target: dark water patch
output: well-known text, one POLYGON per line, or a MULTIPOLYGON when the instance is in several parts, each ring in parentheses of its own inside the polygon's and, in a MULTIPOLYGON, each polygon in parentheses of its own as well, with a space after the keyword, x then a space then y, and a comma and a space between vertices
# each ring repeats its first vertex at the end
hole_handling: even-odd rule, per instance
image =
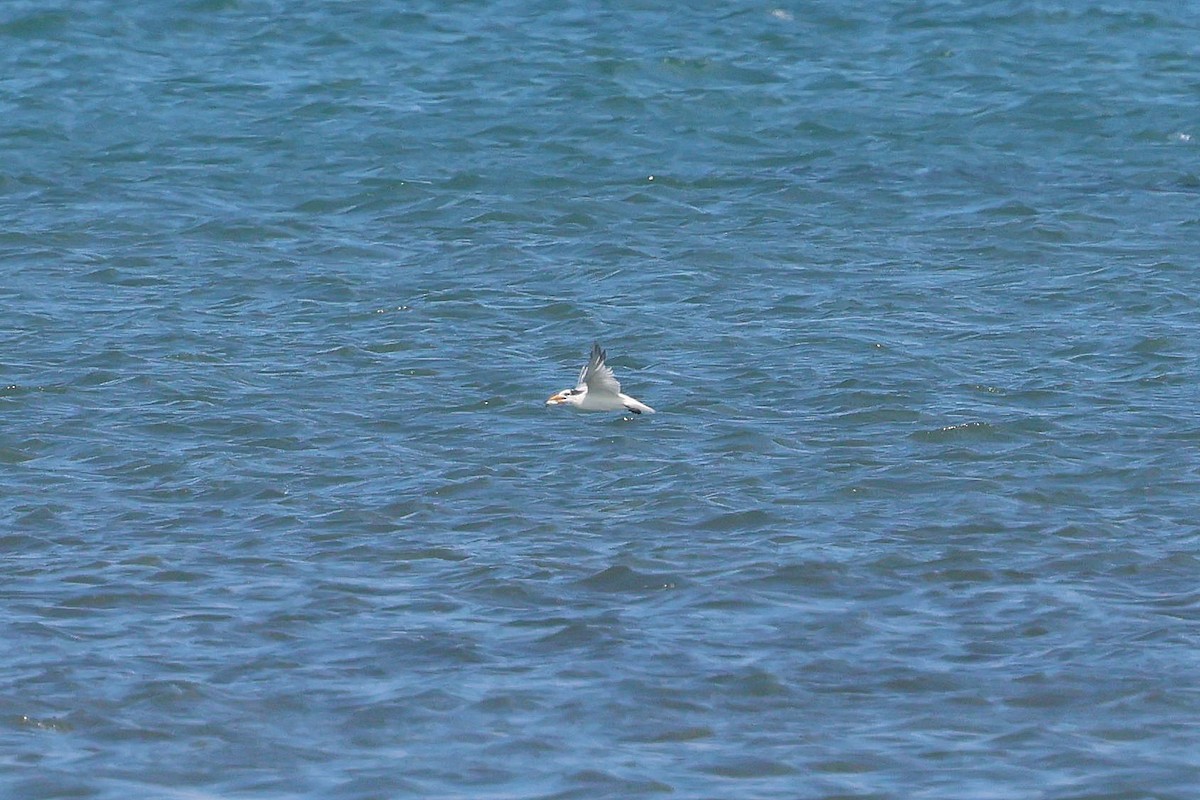
POLYGON ((699 524, 698 529, 710 532, 731 532, 748 533, 771 530, 778 524, 779 517, 773 513, 759 509, 747 509, 749 510, 724 512, 709 516, 699 524))
POLYGON ((567 777, 566 783, 573 788, 549 796, 555 798, 571 798, 604 795, 628 795, 632 793, 637 795, 654 796, 674 793, 674 788, 669 784, 653 779, 628 778, 610 772, 590 769, 574 773, 567 777))
POLYGON ((641 593, 654 590, 676 589, 679 581, 678 577, 670 575, 643 573, 622 565, 614 565, 577 582, 579 585, 599 592, 630 593, 641 593))
POLYGON ((720 777, 747 780, 794 775, 799 771, 796 767, 783 762, 767 758, 755 757, 741 758, 715 762, 701 767, 704 772, 720 777))

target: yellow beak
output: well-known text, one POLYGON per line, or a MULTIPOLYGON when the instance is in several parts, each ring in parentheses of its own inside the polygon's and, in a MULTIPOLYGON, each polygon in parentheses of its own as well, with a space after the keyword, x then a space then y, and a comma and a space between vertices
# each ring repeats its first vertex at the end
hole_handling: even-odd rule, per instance
POLYGON ((546 405, 554 405, 561 404, 565 399, 565 395, 561 392, 553 395, 546 400, 546 405))

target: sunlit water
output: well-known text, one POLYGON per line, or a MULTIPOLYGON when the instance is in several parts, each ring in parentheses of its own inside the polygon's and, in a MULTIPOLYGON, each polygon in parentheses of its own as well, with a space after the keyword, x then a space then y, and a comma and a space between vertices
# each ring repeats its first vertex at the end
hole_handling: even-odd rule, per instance
POLYGON ((125 5, 10 1, 0 6, 0 795, 9 798, 945 798, 1193 799, 1200 771, 1198 370, 1200 202, 1200 20, 1189 3, 989 2, 732 4, 157 2, 125 5), (636 418, 544 408, 546 396, 572 384, 593 340, 604 344, 625 390, 660 412, 636 418))

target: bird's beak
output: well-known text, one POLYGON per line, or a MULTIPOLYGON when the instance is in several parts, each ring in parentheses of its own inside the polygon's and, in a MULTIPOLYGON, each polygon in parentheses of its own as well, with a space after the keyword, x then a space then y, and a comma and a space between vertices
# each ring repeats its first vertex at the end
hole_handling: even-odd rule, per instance
POLYGON ((561 392, 553 395, 546 400, 546 405, 557 405, 563 403, 565 399, 565 395, 561 392))

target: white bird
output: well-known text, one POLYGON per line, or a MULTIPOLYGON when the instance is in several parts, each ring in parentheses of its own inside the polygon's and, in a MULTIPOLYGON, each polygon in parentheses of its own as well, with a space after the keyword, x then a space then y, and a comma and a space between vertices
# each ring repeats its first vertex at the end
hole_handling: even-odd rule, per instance
POLYGON ((546 405, 568 405, 583 411, 629 411, 636 414, 647 413, 655 413, 654 409, 620 391, 620 384, 616 379, 612 369, 605 364, 606 354, 596 342, 593 347, 589 360, 581 370, 576 388, 563 390, 553 395, 546 401, 546 405))

